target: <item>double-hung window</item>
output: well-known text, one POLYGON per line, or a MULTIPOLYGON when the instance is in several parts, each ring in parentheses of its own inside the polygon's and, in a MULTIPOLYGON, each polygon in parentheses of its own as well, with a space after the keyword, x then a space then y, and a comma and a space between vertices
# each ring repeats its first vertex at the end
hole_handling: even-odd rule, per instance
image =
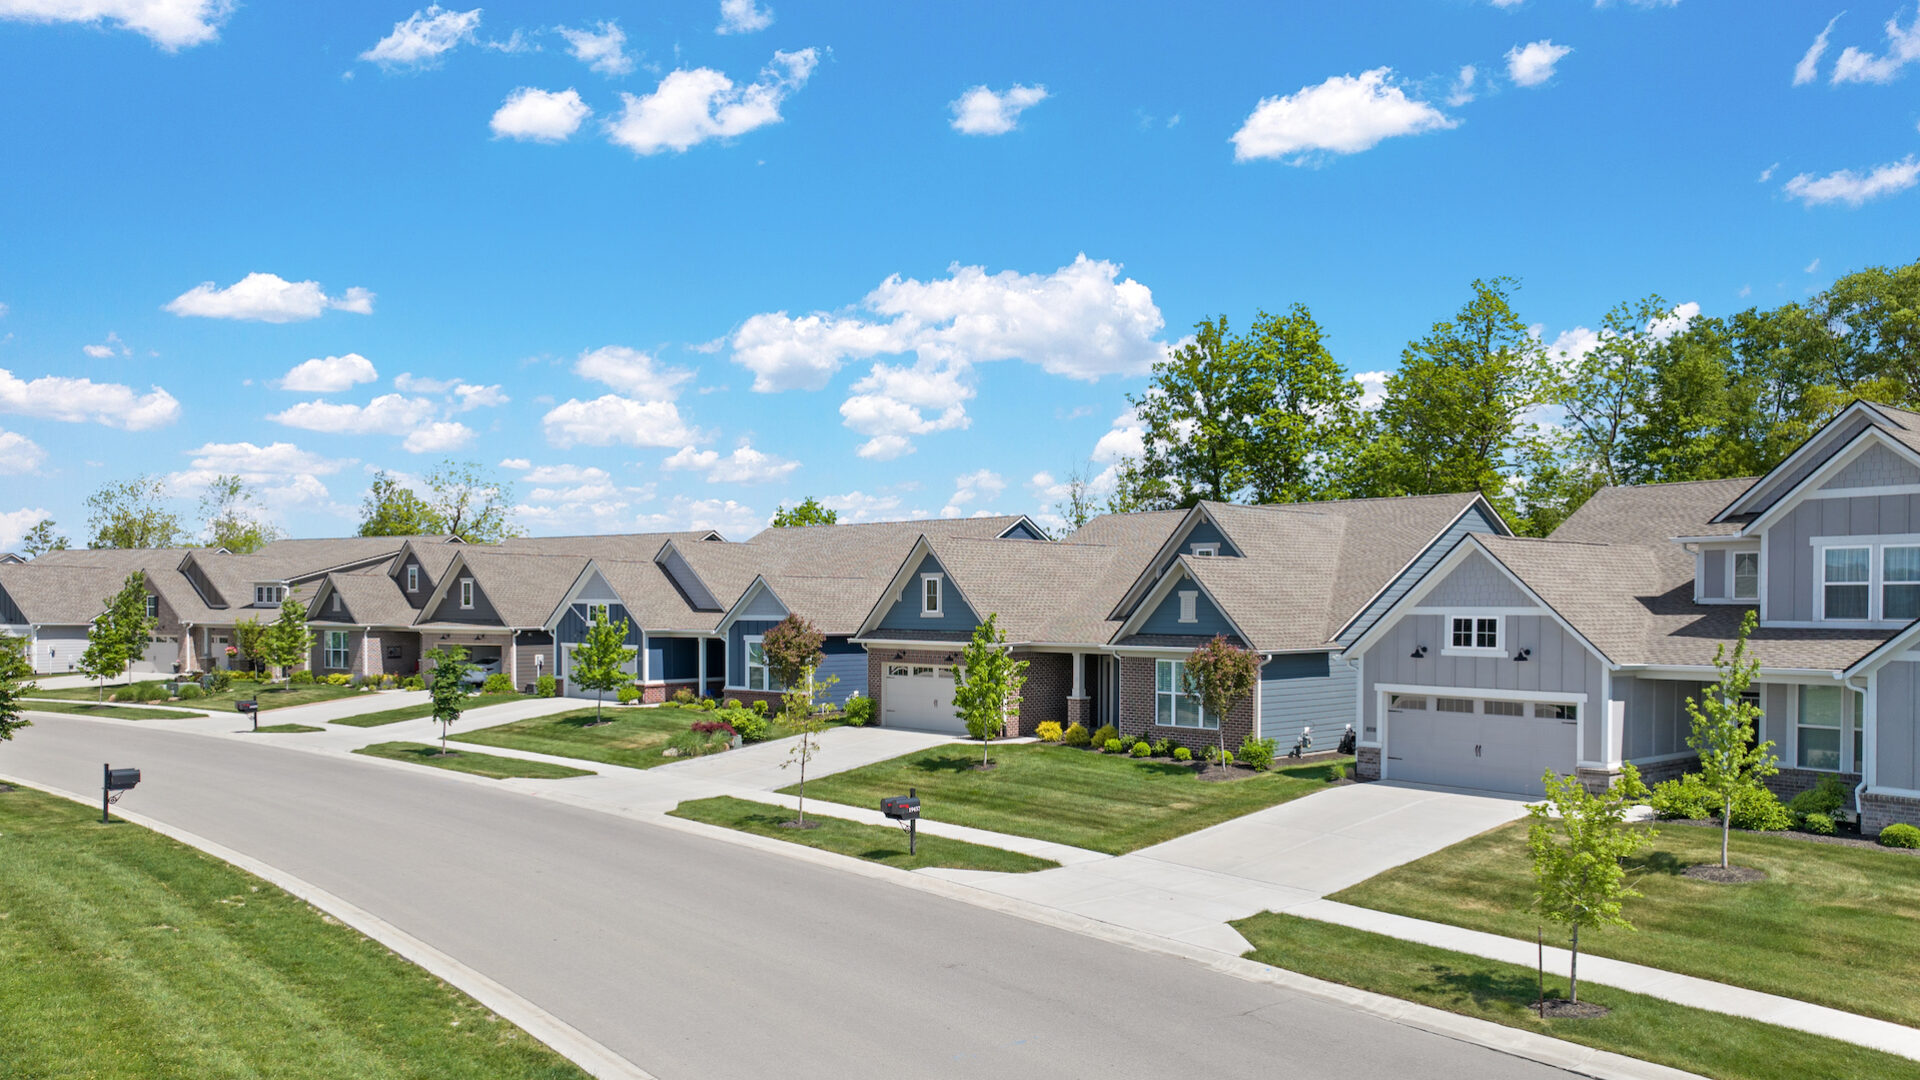
POLYGON ((420 566, 411 564, 406 567, 406 592, 415 593, 419 592, 420 576, 420 566))
POLYGON ((1476 615, 1453 615, 1448 617, 1448 637, 1444 652, 1486 655, 1502 653, 1501 628, 1502 619, 1498 616, 1476 615))
POLYGON ((785 688, 778 676, 767 665, 762 636, 745 636, 744 641, 745 650, 746 688, 750 690, 774 692, 783 692, 785 688))
POLYGON ((938 574, 926 574, 921 576, 921 616, 926 617, 940 617, 943 613, 943 576, 938 574))
POLYGON ((586 620, 589 625, 599 622, 606 621, 610 622, 610 605, 605 603, 587 603, 586 608, 586 620))
POLYGON ((325 651, 323 661, 324 667, 331 669, 346 669, 350 667, 348 633, 344 631, 327 631, 325 635, 325 651))
POLYGON ((459 605, 461 609, 470 609, 474 608, 475 585, 473 578, 462 578, 459 582, 459 605))
POLYGON ((1822 557, 1823 617, 1829 620, 1867 620, 1870 616, 1870 593, 1871 547, 1826 547, 1822 557))
POLYGON ((1839 772, 1843 766, 1842 755, 1845 697, 1842 687, 1803 685, 1798 688, 1795 764, 1801 768, 1839 772))
POLYGON ((1920 618, 1920 546, 1887 546, 1882 548, 1881 618, 1891 620, 1908 620, 1920 618))
POLYGON ((145 598, 145 613, 147 618, 157 618, 159 614, 159 604, 157 596, 153 594, 148 594, 145 598))
POLYGON ((281 586, 273 585, 256 585, 254 589, 254 601, 256 606, 279 604, 284 598, 284 590, 281 586))
POLYGON ((1163 726, 1214 729, 1218 727, 1218 718, 1207 716, 1199 698, 1185 690, 1185 661, 1162 659, 1156 661, 1156 725, 1163 726))
POLYGON ((1731 598, 1737 600, 1757 600, 1759 596, 1759 575, 1760 557, 1759 552, 1732 552, 1731 559, 1731 598))

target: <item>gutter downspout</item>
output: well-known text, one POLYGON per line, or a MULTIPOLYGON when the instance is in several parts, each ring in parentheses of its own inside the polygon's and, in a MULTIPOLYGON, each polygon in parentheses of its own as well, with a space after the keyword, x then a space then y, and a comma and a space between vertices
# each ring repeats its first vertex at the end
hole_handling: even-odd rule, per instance
MULTIPOLYGON (((1864 716, 1856 716, 1855 721, 1856 729, 1862 731, 1862 746, 1866 761, 1854 763, 1860 768, 1862 778, 1853 791, 1856 822, 1864 821, 1862 798, 1870 777, 1874 775, 1875 745, 1876 739, 1867 737, 1863 724, 1864 716)), ((1867 686, 1862 687, 1862 713, 1874 712, 1876 693, 1870 681, 1867 686)), ((1843 685, 1851 686, 1854 680, 1865 676, 1843 677, 1843 685)), ((1873 734, 1877 736, 1877 729, 1873 734)))

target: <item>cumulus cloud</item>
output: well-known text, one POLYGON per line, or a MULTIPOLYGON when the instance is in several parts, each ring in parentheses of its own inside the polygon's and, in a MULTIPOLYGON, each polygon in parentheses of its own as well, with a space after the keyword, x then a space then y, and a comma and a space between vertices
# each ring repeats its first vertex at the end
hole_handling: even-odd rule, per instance
POLYGON ((755 0, 720 0, 721 21, 715 31, 720 34, 739 34, 755 32, 766 28, 773 23, 773 14, 770 8, 761 7, 755 0))
POLYGON ((0 549, 13 549, 24 539, 28 531, 38 522, 51 516, 44 507, 31 507, 14 511, 0 512, 0 549))
POLYGON ((950 124, 953 130, 972 135, 1000 135, 1013 130, 1021 112, 1045 100, 1050 95, 1043 85, 1028 86, 1016 84, 1003 92, 996 92, 983 85, 977 85, 967 90, 949 106, 954 116, 950 124))
POLYGON ((608 394, 589 401, 571 399, 554 407, 543 418, 544 435, 550 444, 563 449, 576 445, 604 446, 617 445, 669 448, 704 441, 702 433, 682 419, 674 402, 662 400, 643 401, 615 394, 608 394))
POLYGON ((739 87, 723 73, 709 68, 681 69, 666 75, 654 92, 644 95, 622 94, 624 109, 606 125, 610 140, 643 156, 670 149, 680 153, 709 139, 734 137, 782 120, 779 109, 789 95, 804 87, 819 60, 818 50, 809 48, 793 52, 777 51, 755 82, 739 87))
POLYGON ((799 467, 799 462, 763 453, 743 443, 726 456, 712 450, 701 451, 691 446, 684 447, 663 461, 662 468, 668 470, 687 470, 702 472, 706 483, 760 483, 785 479, 799 467))
POLYGON ((222 475, 237 475, 251 487, 271 506, 324 504, 331 501, 331 493, 317 477, 335 474, 352 461, 328 458, 302 449, 291 443, 277 442, 262 447, 251 442, 209 443, 185 452, 190 458, 190 468, 169 474, 169 485, 182 494, 205 488, 222 475))
POLYGON ((1448 96, 1447 102, 1450 107, 1457 107, 1473 102, 1476 97, 1475 87, 1478 77, 1477 66, 1469 64, 1460 68, 1448 96))
POLYGON ((512 92, 491 117, 490 127, 496 138, 510 138, 523 141, 562 142, 575 133, 592 111, 573 88, 556 92, 521 86, 512 92))
POLYGON ((474 435, 473 430, 462 423, 438 420, 439 408, 427 398, 407 397, 397 393, 377 396, 365 405, 314 401, 297 404, 268 418, 284 425, 324 433, 350 435, 389 435, 403 437, 402 447, 410 452, 419 453, 452 450, 465 445, 474 435))
POLYGON ((596 72, 607 75, 624 75, 634 70, 635 62, 624 50, 626 35, 615 21, 600 21, 594 30, 557 27, 559 34, 566 40, 570 54, 596 72))
POLYGON ((1799 61, 1795 65, 1792 85, 1797 86, 1804 85, 1812 82, 1817 78, 1818 64, 1828 47, 1831 32, 1841 15, 1836 14, 1832 17, 1810 45, 1799 61))
POLYGON ((461 383, 453 388, 455 401, 453 406, 459 411, 470 411, 478 408, 495 407, 506 404, 511 400, 499 384, 481 385, 461 383))
POLYGON ((1427 102, 1409 98, 1401 87, 1390 82, 1391 68, 1381 67, 1355 75, 1335 76, 1290 95, 1263 98, 1232 138, 1236 160, 1283 159, 1294 165, 1310 162, 1315 152, 1350 154, 1367 150, 1388 138, 1451 128, 1458 124, 1427 102))
POLYGON ((842 494, 823 496, 819 499, 823 506, 836 512, 839 523, 856 523, 881 520, 892 520, 897 518, 901 500, 897 495, 871 495, 857 490, 842 494))
POLYGON ((1856 208, 1868 201, 1898 193, 1914 186, 1920 179, 1920 160, 1911 154, 1899 161, 1879 165, 1862 174, 1846 168, 1818 178, 1810 174, 1798 174, 1787 181, 1783 190, 1808 206, 1840 202, 1856 208))
POLYGON ((378 377, 375 367, 368 359, 357 353, 309 359, 293 367, 283 376, 278 385, 281 389, 304 392, 325 393, 344 391, 358 384, 376 381, 378 377))
POLYGON ((914 452, 910 436, 967 428, 970 424, 963 403, 975 395, 965 376, 967 367, 950 363, 922 361, 908 368, 875 363, 867 376, 856 382, 840 410, 845 426, 870 438, 856 452, 865 459, 886 461, 914 452))
POLYGON ((1904 28, 1899 25, 1899 14, 1897 10, 1884 26, 1888 44, 1886 53, 1878 55, 1850 46, 1844 49, 1835 64, 1831 77, 1831 84, 1858 83, 1884 83, 1892 81, 1907 64, 1920 59, 1920 12, 1916 13, 1913 21, 1904 28))
POLYGON ((1129 458, 1136 459, 1144 454, 1144 427, 1135 410, 1130 408, 1114 419, 1109 430, 1097 442, 1090 456, 1091 461, 1103 464, 1113 464, 1129 458))
POLYGON ((644 398, 671 401, 677 397, 683 384, 693 378, 694 374, 691 370, 663 366, 651 355, 628 347, 610 345, 582 352, 574 365, 574 372, 581 377, 601 383, 621 392, 644 398))
POLYGON ((360 59, 378 64, 386 68, 424 68, 436 65, 444 54, 464 43, 471 43, 481 18, 481 8, 463 12, 450 11, 435 5, 414 13, 404 21, 395 24, 392 32, 360 55, 360 59))
POLYGON ((1360 385, 1363 391, 1358 405, 1364 410, 1370 410, 1376 408, 1384 401, 1386 392, 1386 382, 1393 373, 1386 371, 1357 372, 1353 377, 1360 385))
POLYGON ((274 274, 254 272, 224 290, 211 281, 204 282, 169 302, 163 309, 183 317, 200 317, 284 323, 316 318, 329 308, 360 314, 371 314, 374 294, 362 287, 351 287, 340 297, 329 297, 316 281, 290 282, 274 274))
POLYGON ((639 515, 633 524, 642 531, 672 531, 713 529, 726 536, 738 539, 754 534, 767 526, 769 520, 767 516, 733 500, 713 499, 696 499, 675 495, 664 512, 639 515))
POLYGON ((393 379, 396 389, 408 393, 440 394, 449 391, 458 384, 458 380, 444 380, 404 373, 393 379))
POLYGON ((39 22, 107 22, 142 35, 169 52, 216 40, 219 29, 235 8, 235 0, 0 0, 0 20, 39 22))
POLYGON ((37 471, 45 459, 45 451, 29 438, 19 433, 0 429, 0 475, 13 475, 28 474, 37 471))
POLYGON ((999 496, 1007 486, 1005 481, 999 474, 983 468, 955 478, 955 491, 941 512, 942 517, 951 518, 987 512, 976 504, 999 496))
POLYGON ((1569 47, 1556 45, 1549 38, 1512 48, 1505 54, 1509 78, 1516 84, 1523 87, 1536 87, 1553 77, 1558 62, 1573 50, 1569 47))
POLYGON ((180 417, 179 401, 157 385, 142 395, 123 384, 97 383, 85 378, 45 376, 27 382, 15 377, 11 371, 0 367, 0 412, 66 422, 91 422, 132 431, 148 430, 169 424, 180 417))
MULTIPOLYGON (((106 359, 118 355, 123 357, 131 355, 131 351, 115 332, 110 332, 103 343, 83 346, 82 351, 89 357, 96 359, 106 359)), ((4 308, 0 305, 0 314, 4 314, 4 308)))

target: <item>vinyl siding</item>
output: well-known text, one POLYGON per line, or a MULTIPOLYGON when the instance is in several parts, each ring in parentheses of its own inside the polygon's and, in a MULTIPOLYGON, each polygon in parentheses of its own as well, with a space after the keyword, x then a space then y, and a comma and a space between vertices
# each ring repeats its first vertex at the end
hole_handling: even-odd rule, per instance
POLYGON ((1809 542, 1812 537, 1856 536, 1866 538, 1878 535, 1920 532, 1920 494, 1805 500, 1767 529, 1767 612, 1769 621, 1811 621, 1815 616, 1814 594, 1819 578, 1818 554, 1809 542))
POLYGON ((1920 665, 1910 661, 1896 661, 1887 664, 1876 673, 1874 729, 1875 787, 1920 791, 1920 724, 1920 665))
POLYGON ((788 610, 764 584, 756 584, 753 588, 753 595, 739 616, 746 619, 780 621, 790 614, 788 610))
POLYGON ((464 571, 455 575, 449 585, 446 595, 430 615, 429 621, 436 622, 482 625, 501 625, 500 619, 486 594, 485 589, 476 578, 474 582, 474 603, 472 609, 463 609, 460 605, 461 577, 473 577, 464 571))
MULTIPOLYGON (((1697 681, 1679 681, 1640 677, 1616 673, 1612 680, 1613 700, 1623 702, 1623 729, 1621 735, 1620 757, 1630 761, 1688 752, 1687 740, 1692 725, 1684 704, 1690 696, 1698 700, 1707 684, 1697 681)), ((1596 708, 1587 718, 1590 723, 1600 715, 1596 708)))
POLYGON ((88 644, 88 626, 56 626, 42 625, 36 630, 32 650, 32 661, 35 672, 69 672, 75 669, 88 644))
POLYGON ((1466 558, 1441 582, 1418 603, 1424 608, 1480 607, 1533 608, 1537 606, 1536 602, 1485 555, 1475 552, 1466 558))
POLYGON ((1047 537, 1041 534, 1023 521, 1018 523, 1005 533, 1003 538, 1046 541, 1047 537))
POLYGON ((720 610, 722 606, 686 562, 675 547, 665 552, 659 563, 668 576, 681 591, 696 610, 712 611, 720 610))
POLYGON ((729 627, 727 640, 728 650, 726 685, 731 688, 744 688, 746 681, 746 651, 745 637, 762 635, 778 623, 780 618, 768 619, 738 619, 729 627))
POLYGON ((1873 423, 1867 417, 1856 415, 1836 424, 1823 437, 1820 448, 1813 448, 1792 470, 1780 472, 1776 477, 1759 482, 1750 493, 1751 498, 1742 497, 1748 509, 1764 509, 1825 463, 1831 457, 1834 450, 1844 445, 1873 423))
POLYGON ((1349 644, 1363 635, 1369 626, 1408 592, 1464 538, 1471 533, 1504 534, 1504 530, 1488 512, 1476 503, 1437 538, 1371 602, 1363 610, 1337 639, 1343 644, 1349 644))
POLYGON ((1358 674, 1351 666, 1326 653, 1278 655, 1264 665, 1261 672, 1259 736, 1276 740, 1277 752, 1284 754, 1297 742, 1304 728, 1311 728, 1312 751, 1334 750, 1354 717, 1354 696, 1359 689, 1358 674))
POLYGON ((647 663, 647 676, 650 681, 692 681, 698 679, 699 639, 648 635, 646 639, 647 663))
POLYGON ((1851 488, 1920 484, 1920 470, 1884 445, 1875 445, 1865 450, 1821 486, 1821 490, 1839 490, 1851 488))
POLYGON ((949 631, 969 633, 978 625, 979 617, 962 599, 951 576, 947 575, 943 584, 942 603, 943 613, 937 617, 924 617, 920 611, 922 574, 931 573, 945 574, 944 568, 933 555, 928 554, 908 578, 901 593, 878 624, 879 628, 898 631, 949 631))
POLYGON ((1172 587, 1152 612, 1133 633, 1147 635, 1195 635, 1210 637, 1218 634, 1237 638, 1237 633, 1224 615, 1213 605, 1204 591, 1190 579, 1183 579, 1172 587), (1195 622, 1180 622, 1181 592, 1195 592, 1195 622))
POLYGON ((4 588, 0 588, 0 624, 13 625, 26 625, 28 621, 17 605, 6 592, 4 588))
POLYGON ((852 644, 847 637, 827 637, 823 647, 825 658, 817 671, 817 678, 824 679, 831 675, 839 679, 822 696, 822 700, 842 706, 856 691, 862 696, 872 696, 867 684, 869 667, 865 648, 852 644))
POLYGON ((1703 552, 1703 562, 1702 579, 1698 583, 1698 595, 1704 598, 1724 598, 1727 593, 1727 564, 1728 552, 1724 549, 1708 549, 1703 552))
MULTIPOLYGON (((563 644, 581 643, 589 626, 587 600, 581 600, 574 603, 564 612, 555 628, 555 637, 563 644)), ((608 608, 608 623, 617 627, 624 619, 628 624, 628 630, 624 641, 630 647, 638 648, 642 642, 642 629, 632 621, 626 607, 617 601, 593 600, 595 604, 606 603, 608 608)))

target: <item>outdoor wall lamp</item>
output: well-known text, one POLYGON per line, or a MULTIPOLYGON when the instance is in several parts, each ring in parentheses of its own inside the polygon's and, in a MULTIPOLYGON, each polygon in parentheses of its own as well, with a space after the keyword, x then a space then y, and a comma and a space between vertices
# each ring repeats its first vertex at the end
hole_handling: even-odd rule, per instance
POLYGON ((1426 645, 1418 645, 1411 654, 1411 658, 1416 659, 1420 659, 1425 657, 1428 651, 1426 645))
POLYGON ((1525 662, 1530 660, 1530 648, 1521 648, 1517 654, 1512 658, 1516 662, 1525 662))
POLYGON ((898 661, 904 660, 904 651, 898 651, 893 655, 893 660, 898 661))
POLYGON ((954 662, 955 656, 953 653, 950 652, 944 655, 943 661, 949 663, 954 662))

